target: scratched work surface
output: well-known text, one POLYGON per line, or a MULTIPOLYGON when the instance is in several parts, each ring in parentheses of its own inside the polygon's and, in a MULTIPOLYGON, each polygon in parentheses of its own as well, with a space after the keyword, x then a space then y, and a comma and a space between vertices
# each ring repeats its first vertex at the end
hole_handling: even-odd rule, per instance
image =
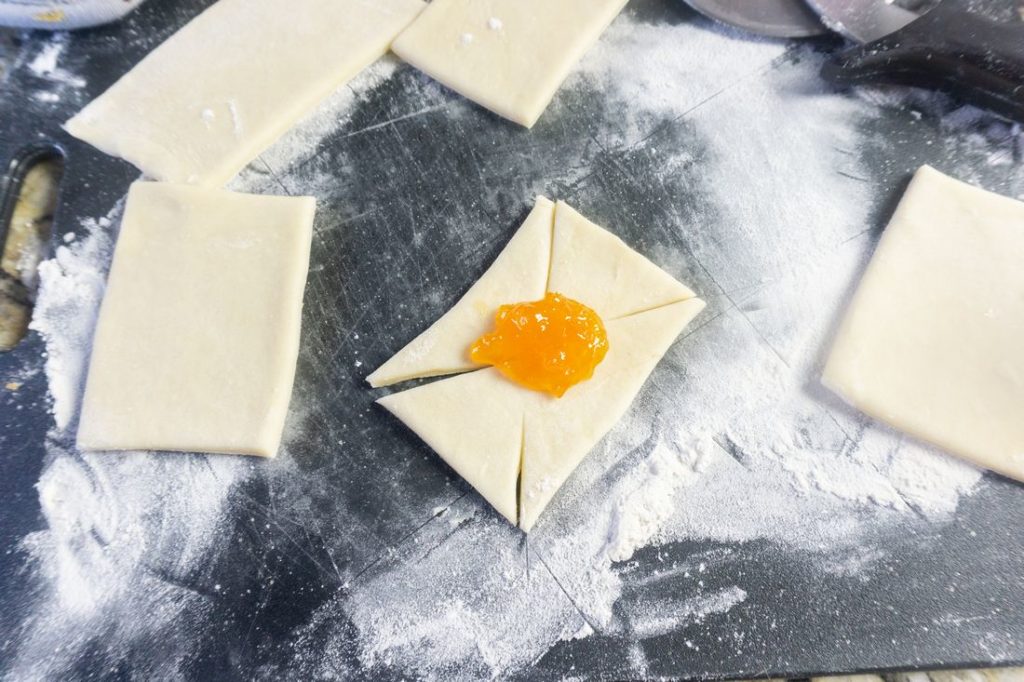
POLYGON ((21 36, 0 94, 0 152, 10 157, 28 141, 55 142, 68 156, 55 233, 57 260, 44 270, 35 331, 16 351, 0 356, 0 452, 0 666, 12 678, 515 678, 730 677, 1024 662, 1024 488, 959 463, 861 417, 819 387, 816 378, 835 323, 910 173, 923 162, 1008 196, 1024 196, 1021 129, 940 97, 903 90, 832 91, 816 75, 837 42, 803 44, 753 40, 707 22, 673 0, 634 0, 578 68, 534 130, 526 131, 488 114, 397 61, 384 60, 356 79, 244 172, 233 187, 261 193, 313 194, 319 199, 297 380, 283 450, 275 460, 144 453, 79 454, 72 440, 80 375, 122 197, 137 171, 64 136, 57 126, 200 9, 201 0, 151 0, 122 24, 68 36, 21 36), (574 475, 528 540, 501 520, 420 442, 379 408, 363 377, 454 303, 500 250, 539 193, 567 200, 698 291, 709 307, 666 356, 631 410, 574 475))

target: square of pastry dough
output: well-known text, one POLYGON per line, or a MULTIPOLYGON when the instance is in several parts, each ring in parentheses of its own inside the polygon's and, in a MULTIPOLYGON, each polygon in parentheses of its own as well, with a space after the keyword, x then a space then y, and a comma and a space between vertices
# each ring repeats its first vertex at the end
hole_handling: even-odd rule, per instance
POLYGON ((1024 203, 959 182, 927 166, 919 168, 887 227, 843 321, 823 375, 823 382, 860 411, 984 467, 1024 481, 1024 203))
POLYGON ((447 313, 368 377, 372 386, 383 386, 414 378, 461 374, 381 398, 378 402, 409 426, 508 520, 528 532, 551 499, 580 462, 621 417, 671 344, 705 305, 694 293, 607 231, 582 216, 562 201, 556 204, 540 196, 527 219, 489 269, 447 313), (470 344, 492 327, 495 313, 501 305, 542 299, 547 292, 556 292, 581 302, 601 315, 608 337, 608 353, 589 379, 574 386, 560 398, 530 390, 508 380, 495 369, 475 364, 469 357, 470 344))
POLYGON ((82 449, 137 449, 211 452, 275 456, 279 445, 291 393, 298 350, 303 292, 307 273, 315 205, 314 198, 257 196, 162 183, 135 183, 129 193, 95 335, 77 440, 82 449))
POLYGON ((527 127, 535 123, 573 67, 624 7, 626 0, 434 0, 394 42, 392 50, 411 64, 455 91, 502 116, 527 127))
POLYGON ((392 40, 424 7, 422 0, 219 0, 159 46, 103 94, 65 124, 68 132, 103 151, 133 163, 152 179, 217 187, 224 184, 330 93, 387 52, 392 40))

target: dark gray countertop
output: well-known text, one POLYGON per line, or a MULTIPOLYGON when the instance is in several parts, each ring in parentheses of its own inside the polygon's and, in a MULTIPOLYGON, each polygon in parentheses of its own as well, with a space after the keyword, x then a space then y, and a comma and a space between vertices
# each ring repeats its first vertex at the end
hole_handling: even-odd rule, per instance
MULTIPOLYGON (((282 455, 272 462, 195 455, 79 454, 48 412, 44 339, 33 332, 15 352, 0 355, 0 380, 17 377, 20 389, 0 398, 0 544, 0 661, 11 677, 299 678, 518 677, 535 679, 654 677, 711 678, 1002 664, 1024 661, 1024 489, 991 473, 981 477, 856 415, 817 387, 815 376, 831 327, 912 171, 923 162, 1009 196, 1024 196, 1024 139, 1017 128, 938 97, 903 91, 834 92, 817 78, 817 68, 838 42, 787 44, 751 40, 713 25, 672 0, 634 0, 531 132, 481 111, 406 66, 376 66, 245 172, 235 186, 251 191, 316 195, 319 202, 296 388, 282 455), (565 199, 696 289, 710 306, 661 364, 630 414, 590 457, 529 539, 503 522, 422 444, 374 404, 363 377, 446 309, 485 268, 520 222, 537 192, 565 199), (657 537, 628 544, 627 560, 611 561, 604 535, 635 492, 668 505, 657 537), (661 449, 676 452, 693 473, 642 477, 661 449), (877 475, 876 489, 864 493, 850 483, 877 475)), ((64 136, 56 127, 206 3, 199 0, 151 0, 123 24, 75 34, 61 48, 60 68, 85 84, 35 73, 30 61, 55 40, 38 33, 19 38, 0 92, 0 153, 8 157, 27 142, 56 142, 68 157, 55 234, 77 252, 114 228, 87 222, 110 214, 138 172, 64 136)))

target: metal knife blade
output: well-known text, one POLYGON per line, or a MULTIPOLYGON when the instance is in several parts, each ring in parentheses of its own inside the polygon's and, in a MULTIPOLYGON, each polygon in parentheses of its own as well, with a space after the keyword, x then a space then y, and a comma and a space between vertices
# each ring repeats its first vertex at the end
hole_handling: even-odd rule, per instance
POLYGON ((902 28, 920 16, 917 14, 885 0, 807 0, 817 10, 824 24, 829 28, 852 40, 862 43, 871 42, 902 28))
POLYGON ((807 37, 826 33, 827 29, 822 23, 815 12, 802 0, 685 0, 688 4, 701 13, 715 20, 758 34, 774 37, 807 37))

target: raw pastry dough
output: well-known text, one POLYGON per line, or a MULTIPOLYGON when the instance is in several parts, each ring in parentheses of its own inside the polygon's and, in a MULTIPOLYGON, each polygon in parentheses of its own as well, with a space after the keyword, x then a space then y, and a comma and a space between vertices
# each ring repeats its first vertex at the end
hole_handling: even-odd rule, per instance
POLYGON ((975 463, 1024 481, 1024 204, 962 183, 926 166, 918 170, 886 230, 844 320, 824 372, 823 381, 859 410, 975 463))
POLYGON ((625 0, 434 0, 425 11, 396 39, 392 48, 396 54, 445 85, 500 115, 529 128, 535 123, 573 67, 624 7, 625 0))
POLYGON ((546 265, 550 260, 555 204, 539 196, 531 213, 492 265, 453 308, 368 377, 370 384, 376 388, 411 379, 449 374, 480 367, 469 359, 468 349, 473 342, 493 326, 493 317, 498 305, 510 302, 538 300, 544 297, 548 274, 546 265))
POLYGON ((278 448, 292 387, 299 341, 302 299, 308 264, 315 199, 257 196, 162 183, 135 183, 130 190, 95 337, 77 443, 84 449, 146 449, 232 453, 274 456, 278 448))
POLYGON ((416 433, 499 512, 513 524, 517 523, 516 494, 522 454, 524 417, 523 404, 531 402, 537 394, 504 378, 494 368, 485 368, 390 395, 378 401, 416 433))
POLYGON ((647 259, 627 246, 622 240, 591 222, 563 202, 559 202, 555 224, 548 289, 581 301, 598 312, 602 319, 609 320, 695 297, 694 292, 667 274, 647 259))
POLYGON ((494 368, 485 368, 383 397, 379 402, 417 433, 506 518, 528 531, 576 466, 626 411, 667 348, 705 305, 693 292, 563 202, 554 205, 539 197, 532 213, 485 275, 447 314, 370 376, 375 385, 475 368, 468 358, 468 346, 487 328, 500 304, 542 298, 546 290, 561 292, 593 307, 604 319, 609 339, 609 352, 590 380, 573 387, 561 399, 527 389, 502 377, 494 368))
POLYGON ((66 124, 68 132, 105 152, 126 159, 154 179, 221 187, 322 99, 386 52, 393 38, 423 9, 423 2, 415 0, 220 0, 175 34, 66 124))
POLYGON ((625 413, 649 376, 673 342, 705 306, 703 300, 692 298, 607 322, 609 352, 591 380, 579 384, 558 400, 543 395, 527 410, 525 419, 519 526, 528 532, 564 482, 588 453, 625 413))

